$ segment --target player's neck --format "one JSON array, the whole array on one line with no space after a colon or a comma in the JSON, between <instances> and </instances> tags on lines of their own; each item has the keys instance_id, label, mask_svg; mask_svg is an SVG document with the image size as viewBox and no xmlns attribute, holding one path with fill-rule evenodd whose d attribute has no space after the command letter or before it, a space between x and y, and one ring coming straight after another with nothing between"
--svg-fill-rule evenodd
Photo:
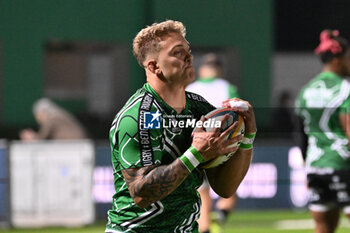
<instances>
[{"instance_id":1,"label":"player's neck","mask_svg":"<svg viewBox=\"0 0 350 233\"><path fill-rule=\"evenodd\" d=\"M185 88L184 86L174 85L170 85L160 82L148 82L151 86L157 93L162 99L164 101L179 113L181 113L184 109L186 105L186 101Z\"/></svg>"},{"instance_id":2,"label":"player's neck","mask_svg":"<svg viewBox=\"0 0 350 233\"><path fill-rule=\"evenodd\" d=\"M345 76L344 75L341 71L340 67L332 64L331 63L329 64L325 64L323 68L323 72L332 72L336 74L341 77Z\"/></svg>"}]
</instances>

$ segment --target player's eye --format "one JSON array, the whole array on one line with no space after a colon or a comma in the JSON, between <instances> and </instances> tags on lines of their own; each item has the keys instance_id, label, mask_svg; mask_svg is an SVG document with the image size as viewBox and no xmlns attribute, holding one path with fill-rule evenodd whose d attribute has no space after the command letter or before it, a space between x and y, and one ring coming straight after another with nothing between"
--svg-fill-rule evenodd
<instances>
[{"instance_id":1,"label":"player's eye","mask_svg":"<svg viewBox=\"0 0 350 233\"><path fill-rule=\"evenodd\" d=\"M181 54L182 53L178 50L177 50L173 52L173 55L177 56Z\"/></svg>"}]
</instances>

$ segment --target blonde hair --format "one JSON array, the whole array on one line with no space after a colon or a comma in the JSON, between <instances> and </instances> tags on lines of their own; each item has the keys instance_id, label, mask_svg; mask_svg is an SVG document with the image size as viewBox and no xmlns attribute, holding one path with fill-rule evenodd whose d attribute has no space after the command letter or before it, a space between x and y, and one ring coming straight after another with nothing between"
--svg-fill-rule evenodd
<instances>
[{"instance_id":1,"label":"blonde hair","mask_svg":"<svg viewBox=\"0 0 350 233\"><path fill-rule=\"evenodd\" d=\"M184 38L186 35L186 28L181 22L172 20L168 20L159 23L155 23L150 26L148 26L140 31L135 37L133 41L133 53L137 60L139 64L143 67L143 63L149 53L158 52L160 49L159 42L167 35L172 32L181 34Z\"/></svg>"}]
</instances>

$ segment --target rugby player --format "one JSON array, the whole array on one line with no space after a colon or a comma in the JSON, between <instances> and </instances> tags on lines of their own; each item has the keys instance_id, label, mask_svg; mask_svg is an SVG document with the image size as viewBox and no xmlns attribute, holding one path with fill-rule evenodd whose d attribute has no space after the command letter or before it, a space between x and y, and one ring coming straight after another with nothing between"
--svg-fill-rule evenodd
<instances>
[{"instance_id":1,"label":"rugby player","mask_svg":"<svg viewBox=\"0 0 350 233\"><path fill-rule=\"evenodd\" d=\"M215 108L203 98L193 93L185 92L186 86L194 80L195 76L189 42L185 39L186 29L181 22L169 20L160 23L156 23L141 30L133 40L133 52L138 62L145 71L146 77L146 83L132 96L118 113L113 121L110 132L110 141L114 174L115 193L112 203L112 209L108 211L108 221L105 232L198 232L197 220L200 212L200 199L197 189L203 182L203 173L206 172L210 185L217 194L223 197L229 197L233 195L244 177L247 171L252 158L252 138L246 140L244 146L228 148L229 145L241 139L241 135L227 141L227 136L234 130L237 124L233 124L225 131L220 134L219 129L212 132L205 132L203 127L197 127L193 133L193 127L163 127L163 121L168 125L184 126L184 124L168 124L167 121L187 121L194 119L202 122L206 120L204 115ZM255 135L256 129L255 117L252 106L246 102L249 107L247 112L234 106L233 110L240 112L245 119L246 134ZM232 158L220 166L205 170L200 168L199 164L221 154L226 154L235 151L237 153ZM225 104L229 106L228 100Z\"/></svg>"},{"instance_id":2,"label":"rugby player","mask_svg":"<svg viewBox=\"0 0 350 233\"><path fill-rule=\"evenodd\" d=\"M299 117L305 137L301 142L301 147L305 161L308 187L310 192L309 208L316 224L315 233L330 233L335 232L340 216L340 211L342 208L348 218L350 218L350 152L349 148L350 128L350 83L344 78L350 75L350 52L347 40L339 36L338 30L323 30L320 36L320 43L314 52L319 55L323 65L323 71L303 87L298 96L296 102L296 112Z\"/></svg>"}]
</instances>

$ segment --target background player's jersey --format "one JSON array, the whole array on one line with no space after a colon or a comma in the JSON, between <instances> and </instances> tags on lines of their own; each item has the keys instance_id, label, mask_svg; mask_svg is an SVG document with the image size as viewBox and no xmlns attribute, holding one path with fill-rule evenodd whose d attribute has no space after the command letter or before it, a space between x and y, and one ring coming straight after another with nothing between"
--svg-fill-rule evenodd
<instances>
[{"instance_id":1,"label":"background player's jersey","mask_svg":"<svg viewBox=\"0 0 350 233\"><path fill-rule=\"evenodd\" d=\"M350 156L348 140L340 124L339 119L340 114L350 112L350 86L349 82L331 72L323 72L307 84L300 92L296 101L296 114L303 118L304 126L304 130L308 137L308 147L306 161L307 172L316 172L337 170L350 168Z\"/></svg>"},{"instance_id":2,"label":"background player's jersey","mask_svg":"<svg viewBox=\"0 0 350 233\"><path fill-rule=\"evenodd\" d=\"M222 101L232 98L237 97L239 97L236 87L225 80L221 78L217 78L203 79L199 78L194 82L189 85L186 89L188 91L193 92L205 97L206 100L210 103L217 107L221 107L222 105Z\"/></svg>"},{"instance_id":3,"label":"background player's jersey","mask_svg":"<svg viewBox=\"0 0 350 233\"><path fill-rule=\"evenodd\" d=\"M200 96L186 91L186 108L179 114L162 100L149 84L145 84L142 88L137 91L115 117L110 132L110 141L114 174L114 181L116 193L113 197L113 207L108 212L108 222L106 231L121 232L194 232L197 227L196 220L199 216L200 208L200 198L196 190L203 182L203 170L195 169L177 189L168 196L146 208L140 208L133 202L126 184L122 176L121 169L146 166L157 164L161 165L169 164L184 153L191 145L191 134L193 130L192 124L202 116L215 108Z\"/></svg>"}]
</instances>

